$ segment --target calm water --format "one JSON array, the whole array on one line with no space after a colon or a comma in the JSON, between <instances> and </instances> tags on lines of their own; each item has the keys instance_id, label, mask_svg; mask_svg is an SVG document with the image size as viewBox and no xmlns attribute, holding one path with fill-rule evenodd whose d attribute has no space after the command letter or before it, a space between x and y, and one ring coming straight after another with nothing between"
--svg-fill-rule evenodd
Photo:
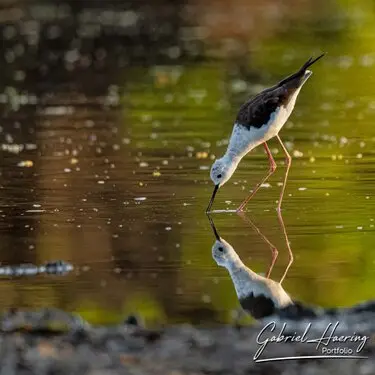
<instances>
[{"instance_id":1,"label":"calm water","mask_svg":"<svg viewBox=\"0 0 375 375\"><path fill-rule=\"evenodd\" d=\"M117 322L129 312L139 312L150 323L173 322L211 323L228 321L238 304L231 280L225 269L218 267L210 254L215 239L204 211L212 191L209 170L213 159L224 152L237 108L248 96L274 83L297 68L312 54L327 50L328 56L313 68L314 74L302 90L294 112L281 134L293 158L283 206L283 218L295 259L282 285L295 299L323 306L346 306L374 297L375 181L375 55L371 48L375 38L373 15L357 9L342 8L334 23L328 22L329 8L314 16L306 32L315 37L297 38L294 33L303 27L293 24L282 34L273 30L267 40L248 41L250 52L233 59L215 55L217 40L208 38L205 50L173 56L187 46L171 39L168 59L144 49L141 55L129 41L114 40L112 50L105 36L90 35L91 44L70 36L63 17L57 29L49 29L55 21L41 19L38 42L30 45L28 34L17 21L5 22L0 29L7 41L1 54L2 77L0 139L0 239L2 264L36 263L59 259L72 263L76 270L65 277L43 276L0 280L0 308L53 306L80 313L91 322ZM288 263L286 241L275 210L285 169L283 156L275 141L270 141L279 169L247 207L246 215L278 249L279 255L271 275L276 281L281 278ZM266 274L272 257L269 247L251 225L234 213L216 213L213 218L221 236L231 243L245 263L256 272ZM235 209L267 171L268 161L260 146L245 158L231 180L218 193L214 209ZM65 19L71 19L73 10L67 6Z\"/></svg>"}]
</instances>

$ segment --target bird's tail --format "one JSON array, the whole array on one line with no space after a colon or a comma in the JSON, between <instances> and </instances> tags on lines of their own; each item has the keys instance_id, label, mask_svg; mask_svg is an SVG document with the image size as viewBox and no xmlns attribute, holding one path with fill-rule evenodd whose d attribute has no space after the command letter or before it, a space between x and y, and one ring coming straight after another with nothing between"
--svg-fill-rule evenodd
<instances>
[{"instance_id":1,"label":"bird's tail","mask_svg":"<svg viewBox=\"0 0 375 375\"><path fill-rule=\"evenodd\" d=\"M297 72L289 76L283 80L278 84L279 87L285 85L290 88L294 89L299 87L303 85L303 84L309 77L312 73L308 71L307 72L307 68L311 66L325 55L325 53L324 53L319 56L318 57L313 59L312 57L307 61L304 64Z\"/></svg>"},{"instance_id":2,"label":"bird's tail","mask_svg":"<svg viewBox=\"0 0 375 375\"><path fill-rule=\"evenodd\" d=\"M312 65L324 56L325 56L326 53L322 53L322 54L314 59L311 56L310 58L301 68L299 72L305 72L309 66L310 67Z\"/></svg>"}]
</instances>

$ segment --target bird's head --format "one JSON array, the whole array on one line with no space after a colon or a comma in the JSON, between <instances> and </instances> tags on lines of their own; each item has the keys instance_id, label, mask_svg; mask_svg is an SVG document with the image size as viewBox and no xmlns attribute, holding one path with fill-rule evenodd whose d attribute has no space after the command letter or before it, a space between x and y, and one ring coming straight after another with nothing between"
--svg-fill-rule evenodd
<instances>
[{"instance_id":1,"label":"bird's head","mask_svg":"<svg viewBox=\"0 0 375 375\"><path fill-rule=\"evenodd\" d=\"M207 212L211 209L215 196L219 188L225 184L231 177L236 169L238 163L233 160L223 157L223 158L216 160L213 164L211 168L210 177L214 184L214 190L208 207Z\"/></svg>"},{"instance_id":2,"label":"bird's head","mask_svg":"<svg viewBox=\"0 0 375 375\"><path fill-rule=\"evenodd\" d=\"M217 184L220 187L226 183L231 177L235 171L237 164L228 162L225 158L220 158L222 159L217 159L213 164L211 168L210 175L210 177L216 187Z\"/></svg>"}]
</instances>

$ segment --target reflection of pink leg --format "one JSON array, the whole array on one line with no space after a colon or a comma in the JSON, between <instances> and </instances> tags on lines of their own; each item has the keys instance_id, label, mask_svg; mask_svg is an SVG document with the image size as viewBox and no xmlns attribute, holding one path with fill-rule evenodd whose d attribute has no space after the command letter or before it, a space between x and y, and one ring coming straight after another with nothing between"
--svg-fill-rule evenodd
<instances>
[{"instance_id":1,"label":"reflection of pink leg","mask_svg":"<svg viewBox=\"0 0 375 375\"><path fill-rule=\"evenodd\" d=\"M288 177L289 171L291 164L291 157L283 143L278 135L276 137L278 140L285 154L286 158L286 166L287 166L284 179L283 185L278 204L277 211L280 212L281 210L281 206L283 198L284 192L285 192L286 184Z\"/></svg>"},{"instance_id":2,"label":"reflection of pink leg","mask_svg":"<svg viewBox=\"0 0 375 375\"><path fill-rule=\"evenodd\" d=\"M272 253L272 258L270 266L266 275L267 278L269 278L275 263L278 256L278 251L276 247L265 237L254 223L242 212L238 212L238 215L247 223L251 225L254 230L258 233L265 243L266 243L270 246Z\"/></svg>"},{"instance_id":3,"label":"reflection of pink leg","mask_svg":"<svg viewBox=\"0 0 375 375\"><path fill-rule=\"evenodd\" d=\"M293 253L291 249L287 233L286 229L281 212L281 211L278 210L278 218L282 228L289 254L289 262L283 275L280 281L280 285L282 283L290 267L294 260Z\"/></svg>"},{"instance_id":4,"label":"reflection of pink leg","mask_svg":"<svg viewBox=\"0 0 375 375\"><path fill-rule=\"evenodd\" d=\"M273 174L277 167L270 150L266 142L263 143L266 152L269 159L269 163L270 165L269 170L267 174L256 186L253 191L241 204L238 208L237 211L238 212L242 211L246 205L252 198L257 192L263 183Z\"/></svg>"}]
</instances>

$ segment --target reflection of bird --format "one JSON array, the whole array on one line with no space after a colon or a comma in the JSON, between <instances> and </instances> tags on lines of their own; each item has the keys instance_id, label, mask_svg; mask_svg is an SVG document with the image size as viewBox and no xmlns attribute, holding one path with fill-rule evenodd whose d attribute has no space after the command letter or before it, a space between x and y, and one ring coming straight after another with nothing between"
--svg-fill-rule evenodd
<instances>
[{"instance_id":1,"label":"reflection of bird","mask_svg":"<svg viewBox=\"0 0 375 375\"><path fill-rule=\"evenodd\" d=\"M260 187L276 169L276 164L266 142L273 137L277 138L286 156L287 169L285 174L283 186L278 204L278 210L280 210L289 170L291 162L291 158L287 150L281 140L278 134L281 129L289 117L294 107L296 99L303 85L311 75L311 71L306 69L325 55L323 54L314 59L310 58L297 72L279 82L278 84L270 88L266 89L242 105L237 116L227 150L224 156L214 162L211 169L210 176L215 186L212 196L206 211L210 211L216 194L218 190L223 184L229 180L243 157L254 148L263 143L264 147L269 159L270 164L270 168L268 173L255 188L253 192L248 196L238 208L238 212L242 210L248 202L255 194Z\"/></svg>"},{"instance_id":2,"label":"reflection of bird","mask_svg":"<svg viewBox=\"0 0 375 375\"><path fill-rule=\"evenodd\" d=\"M212 255L217 264L226 268L230 275L235 288L238 299L243 309L256 319L261 319L274 315L282 319L289 319L293 320L325 318L329 319L333 318L342 321L348 319L348 324L354 324L356 315L360 323L363 324L363 314L375 314L375 301L373 300L362 302L353 306L344 308L340 307L322 308L318 306L310 306L291 298L283 288L281 283L259 275L243 264L237 253L229 243L220 237L210 216L208 216L213 231L216 239L215 243L212 248ZM248 221L271 247L274 247L261 233L248 218ZM285 270L288 271L290 263Z\"/></svg>"},{"instance_id":3,"label":"reflection of bird","mask_svg":"<svg viewBox=\"0 0 375 375\"><path fill-rule=\"evenodd\" d=\"M246 266L242 262L238 255L230 244L220 237L211 218L209 218L212 228L216 238L216 241L212 248L212 255L217 264L226 268L230 275L235 288L238 299L243 309L251 314L256 320L273 314L277 310L283 309L293 304L293 302L280 283L260 275L256 273Z\"/></svg>"}]
</instances>

